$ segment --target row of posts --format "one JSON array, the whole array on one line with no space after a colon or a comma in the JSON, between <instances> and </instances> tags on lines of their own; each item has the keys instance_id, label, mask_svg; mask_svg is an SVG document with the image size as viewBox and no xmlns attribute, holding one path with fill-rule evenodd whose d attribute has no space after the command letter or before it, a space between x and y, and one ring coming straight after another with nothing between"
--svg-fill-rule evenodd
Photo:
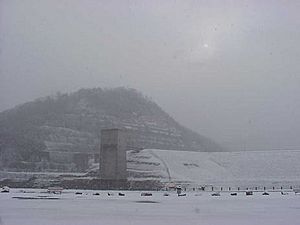
<instances>
[{"instance_id":1,"label":"row of posts","mask_svg":"<svg viewBox=\"0 0 300 225\"><path fill-rule=\"evenodd\" d=\"M222 187L220 187L220 191L226 191L226 190L230 191L233 189L230 187L227 188L229 189L226 189ZM253 187L255 188L251 188L252 191L253 190L260 190L260 188L258 187ZM273 186L272 189L272 190L276 190L274 189L278 190L279 189ZM212 191L216 190L212 185L211 189ZM237 187L238 192L240 190L242 190L240 187ZM293 186L290 186L289 189L293 190ZM263 189L264 190L268 189L264 186ZM280 190L283 190L283 186L282 187L281 185ZM247 187L246 190L250 190L250 189L250 188ZM193 188L193 191L197 190L195 189L197 188ZM242 189L244 190L246 189Z\"/></svg>"},{"instance_id":2,"label":"row of posts","mask_svg":"<svg viewBox=\"0 0 300 225\"><path fill-rule=\"evenodd\" d=\"M219 188L211 186L211 187L192 188L188 188L188 190L197 191L201 190L204 191L231 191L236 190L234 191L251 190L270 190L270 189L275 191L276 190L286 190L288 189L293 190L293 186L288 186L290 187L285 188L282 186L280 186L280 189L274 186L270 188L265 187L265 186L261 188L260 187L248 188L250 187L244 188L239 187L235 188L229 187L225 188L221 187ZM182 190L187 191L187 188L182 188Z\"/></svg>"}]
</instances>

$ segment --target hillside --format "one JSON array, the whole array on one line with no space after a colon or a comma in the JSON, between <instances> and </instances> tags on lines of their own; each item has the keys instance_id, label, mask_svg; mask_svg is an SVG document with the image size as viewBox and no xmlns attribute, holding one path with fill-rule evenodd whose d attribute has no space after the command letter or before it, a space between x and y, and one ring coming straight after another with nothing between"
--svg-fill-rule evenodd
<instances>
[{"instance_id":1,"label":"hillside","mask_svg":"<svg viewBox=\"0 0 300 225\"><path fill-rule=\"evenodd\" d=\"M241 186L239 187L268 186L282 186L289 187L290 185L295 186L300 184L300 151L293 151L289 150L283 151L266 151L232 152L189 152L146 149L141 151L129 151L127 154L127 164L130 180L143 180L147 179L154 180L159 180L166 183L170 182L194 185L223 185L228 187Z\"/></svg>"},{"instance_id":2,"label":"hillside","mask_svg":"<svg viewBox=\"0 0 300 225\"><path fill-rule=\"evenodd\" d=\"M97 89L82 89L72 94L59 94L55 96L38 99L18 106L12 109L0 113L0 168L17 168L25 170L72 170L72 160L69 153L88 153L90 156L99 152L99 145L101 128L125 128L131 133L135 141L133 145L139 148L153 148L202 151L221 151L220 147L212 141L180 125L155 103L135 90L123 88L107 89L95 88ZM48 153L55 153L56 162L47 162ZM65 163L70 163L66 169Z\"/></svg>"}]
</instances>

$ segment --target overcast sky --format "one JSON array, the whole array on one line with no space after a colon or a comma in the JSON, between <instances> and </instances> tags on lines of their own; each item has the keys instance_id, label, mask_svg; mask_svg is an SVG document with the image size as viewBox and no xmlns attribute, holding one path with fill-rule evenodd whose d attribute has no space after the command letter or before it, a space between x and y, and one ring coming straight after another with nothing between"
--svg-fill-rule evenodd
<instances>
[{"instance_id":1,"label":"overcast sky","mask_svg":"<svg viewBox=\"0 0 300 225\"><path fill-rule=\"evenodd\" d=\"M166 0L154 1L145 0L129 1L94 0L96 1L72 0L24 1L0 0L0 111L10 108L17 104L58 92L70 92L85 87L110 87L123 86L135 88L149 96L183 125L211 138L231 150L292 149L300 149L300 0L272 1L213 0L177 1Z\"/></svg>"}]
</instances>

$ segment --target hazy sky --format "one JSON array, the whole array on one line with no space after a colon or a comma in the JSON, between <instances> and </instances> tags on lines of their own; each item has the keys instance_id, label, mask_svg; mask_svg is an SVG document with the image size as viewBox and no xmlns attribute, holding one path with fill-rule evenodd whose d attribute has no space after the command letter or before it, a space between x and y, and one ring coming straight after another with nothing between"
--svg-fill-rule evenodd
<instances>
[{"instance_id":1,"label":"hazy sky","mask_svg":"<svg viewBox=\"0 0 300 225\"><path fill-rule=\"evenodd\" d=\"M140 0L134 1L86 0L45 0L27 1L0 0L0 112L17 104L59 91L68 92L84 87L107 87L126 86L138 89L150 97L182 124L202 134L212 138L229 149L236 150L271 149L300 149L300 0L270 1L215 0L175 1L162 0L158 1Z\"/></svg>"}]
</instances>

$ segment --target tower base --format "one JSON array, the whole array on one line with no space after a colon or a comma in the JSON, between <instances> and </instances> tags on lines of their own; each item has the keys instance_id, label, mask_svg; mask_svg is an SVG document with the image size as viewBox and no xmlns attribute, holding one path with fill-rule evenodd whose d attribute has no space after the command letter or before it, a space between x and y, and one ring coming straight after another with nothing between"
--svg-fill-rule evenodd
<instances>
[{"instance_id":1,"label":"tower base","mask_svg":"<svg viewBox=\"0 0 300 225\"><path fill-rule=\"evenodd\" d=\"M129 187L128 181L125 179L120 180L114 179L99 179L99 188L103 190L127 190Z\"/></svg>"}]
</instances>

